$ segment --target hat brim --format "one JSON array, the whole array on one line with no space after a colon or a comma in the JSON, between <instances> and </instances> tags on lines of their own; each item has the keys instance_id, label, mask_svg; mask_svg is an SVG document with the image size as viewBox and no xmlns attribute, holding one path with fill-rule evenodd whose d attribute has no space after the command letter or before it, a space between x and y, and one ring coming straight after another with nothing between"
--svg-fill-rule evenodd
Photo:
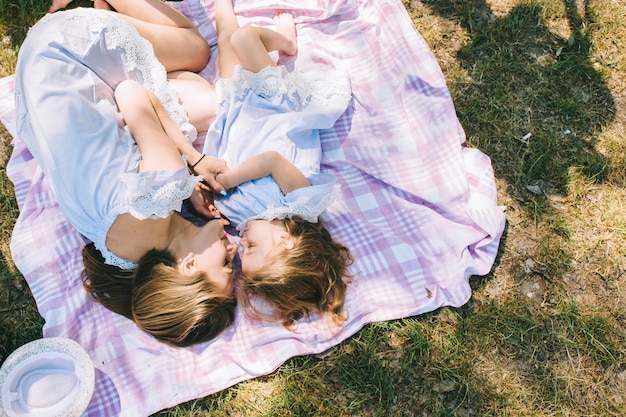
<instances>
[{"instance_id":1,"label":"hat brim","mask_svg":"<svg viewBox=\"0 0 626 417\"><path fill-rule=\"evenodd\" d=\"M76 373L80 380L80 385L73 401L66 408L49 417L76 417L81 415L87 407L92 397L95 383L95 371L93 363L86 350L79 344L71 339L59 337L53 337L35 340L24 345L12 352L0 368L0 417L11 417L15 413L9 414L8 404L4 404L4 387L8 377L15 373L24 363L28 359L51 352L68 356L76 362ZM30 414L22 414L26 417Z\"/></svg>"}]
</instances>

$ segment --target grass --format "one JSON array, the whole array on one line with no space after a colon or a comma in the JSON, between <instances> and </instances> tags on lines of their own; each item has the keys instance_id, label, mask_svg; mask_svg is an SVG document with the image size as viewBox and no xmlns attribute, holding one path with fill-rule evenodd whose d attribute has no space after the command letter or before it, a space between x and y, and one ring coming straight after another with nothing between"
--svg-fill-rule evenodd
<instances>
[{"instance_id":1,"label":"grass","mask_svg":"<svg viewBox=\"0 0 626 417\"><path fill-rule=\"evenodd\" d=\"M353 337L324 354L290 359L271 375L243 382L217 394L156 413L156 417L253 416L616 416L626 415L626 311L623 301L626 295L626 110L626 6L622 0L421 0L404 0L408 13L440 62L470 146L479 148L492 158L500 203L507 206L507 229L492 274L472 279L473 298L460 309L445 308L417 317L369 325ZM0 361L21 344L40 336L42 323L25 282L12 262L9 251L10 231L18 213L11 185L4 172L10 153L9 134L1 129L0 160ZM27 28L47 8L44 0L11 0L0 3L0 77L14 70L16 52Z\"/></svg>"}]
</instances>

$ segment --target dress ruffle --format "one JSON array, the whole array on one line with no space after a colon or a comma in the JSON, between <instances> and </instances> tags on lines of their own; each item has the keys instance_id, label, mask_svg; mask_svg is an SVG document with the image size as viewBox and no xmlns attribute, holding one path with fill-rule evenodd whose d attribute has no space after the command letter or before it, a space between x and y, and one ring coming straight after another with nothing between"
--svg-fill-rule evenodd
<instances>
[{"instance_id":1,"label":"dress ruffle","mask_svg":"<svg viewBox=\"0 0 626 417\"><path fill-rule=\"evenodd\" d=\"M252 90L255 94L274 104L281 104L299 112L304 111L309 107L333 108L338 107L344 110L351 97L350 81L347 73L338 70L331 73L325 73L323 77L307 75L297 72L288 72L284 66L269 66L256 73L244 69L240 66L236 66L232 77L219 80L216 85L221 104L228 102L235 96L245 95L246 90Z\"/></svg>"}]
</instances>

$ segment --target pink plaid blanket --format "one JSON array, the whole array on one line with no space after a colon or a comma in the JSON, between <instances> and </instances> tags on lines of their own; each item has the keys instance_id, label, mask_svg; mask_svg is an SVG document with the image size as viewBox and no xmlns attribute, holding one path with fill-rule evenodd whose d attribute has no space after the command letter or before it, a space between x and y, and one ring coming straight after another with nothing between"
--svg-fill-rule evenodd
<instances>
[{"instance_id":1,"label":"pink plaid blanket","mask_svg":"<svg viewBox=\"0 0 626 417\"><path fill-rule=\"evenodd\" d=\"M293 333L278 324L254 322L238 314L235 324L212 342L184 349L170 348L137 329L131 321L110 312L89 300L80 282L82 239L64 218L42 172L14 131L13 77L0 79L0 119L14 136L13 153L6 170L13 183L20 210L11 245L13 260L26 278L45 322L44 337L61 336L76 340L88 350L96 368L96 389L86 416L145 416L165 408L216 392L243 380L270 373L291 356L320 353L353 335L367 323L417 315L446 305L461 306L470 298L469 276L488 274L494 261L505 222L504 209L497 205L494 179L489 158L479 151L462 146L465 139L442 74L434 56L415 29L400 0L236 0L235 8L241 24L270 25L276 9L293 12L298 28L299 54L282 63L305 73L309 68L340 67L349 71L354 95L353 108L323 135L323 168L337 175L342 189L328 213L327 224L336 238L351 248L356 260L352 270L359 274L348 290L346 308L350 317L342 329L331 329L318 320L303 321ZM212 0L193 0L172 4L194 21L212 45L216 45ZM213 82L216 70L216 52L202 75Z\"/></svg>"}]
</instances>

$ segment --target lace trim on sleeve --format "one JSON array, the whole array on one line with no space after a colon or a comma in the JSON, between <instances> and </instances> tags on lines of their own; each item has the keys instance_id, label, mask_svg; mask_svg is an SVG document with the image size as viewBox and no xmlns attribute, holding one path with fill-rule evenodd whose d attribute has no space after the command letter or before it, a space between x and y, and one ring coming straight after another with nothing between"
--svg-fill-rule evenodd
<instances>
[{"instance_id":1,"label":"lace trim on sleeve","mask_svg":"<svg viewBox=\"0 0 626 417\"><path fill-rule=\"evenodd\" d=\"M129 270L135 269L138 265L138 262L129 261L119 257L114 254L105 247L103 248L96 245L96 247L101 253L104 259L104 263L110 265L116 266L122 269Z\"/></svg>"},{"instance_id":2,"label":"lace trim on sleeve","mask_svg":"<svg viewBox=\"0 0 626 417\"><path fill-rule=\"evenodd\" d=\"M330 193L323 196L313 205L301 205L289 204L285 206L275 207L270 207L262 213L248 218L235 228L241 233L245 229L248 222L254 220L266 220L270 221L276 219L284 219L294 216L298 216L307 221L313 223L317 223L320 215L332 204L339 189L339 184L334 184Z\"/></svg>"},{"instance_id":3,"label":"lace trim on sleeve","mask_svg":"<svg viewBox=\"0 0 626 417\"><path fill-rule=\"evenodd\" d=\"M165 218L173 212L181 210L183 200L190 196L197 182L202 180L203 176L193 176L188 174L187 167L174 171L150 171L137 174L133 173L120 174L120 178L126 187L124 201L127 211L134 217L140 220L149 219Z\"/></svg>"},{"instance_id":4,"label":"lace trim on sleeve","mask_svg":"<svg viewBox=\"0 0 626 417\"><path fill-rule=\"evenodd\" d=\"M289 100L291 108L296 111L301 111L309 106L332 107L345 108L351 97L351 90L349 78L346 72L337 70L325 73L323 77L313 76L296 72L288 72L284 66L269 66L256 73L245 70L240 66L236 66L233 76L227 79L221 79L218 83L222 91L217 97L222 97L223 101L229 101L232 96L242 95L247 89L252 88L255 93L271 102L277 104L283 101L285 97Z\"/></svg>"}]
</instances>

